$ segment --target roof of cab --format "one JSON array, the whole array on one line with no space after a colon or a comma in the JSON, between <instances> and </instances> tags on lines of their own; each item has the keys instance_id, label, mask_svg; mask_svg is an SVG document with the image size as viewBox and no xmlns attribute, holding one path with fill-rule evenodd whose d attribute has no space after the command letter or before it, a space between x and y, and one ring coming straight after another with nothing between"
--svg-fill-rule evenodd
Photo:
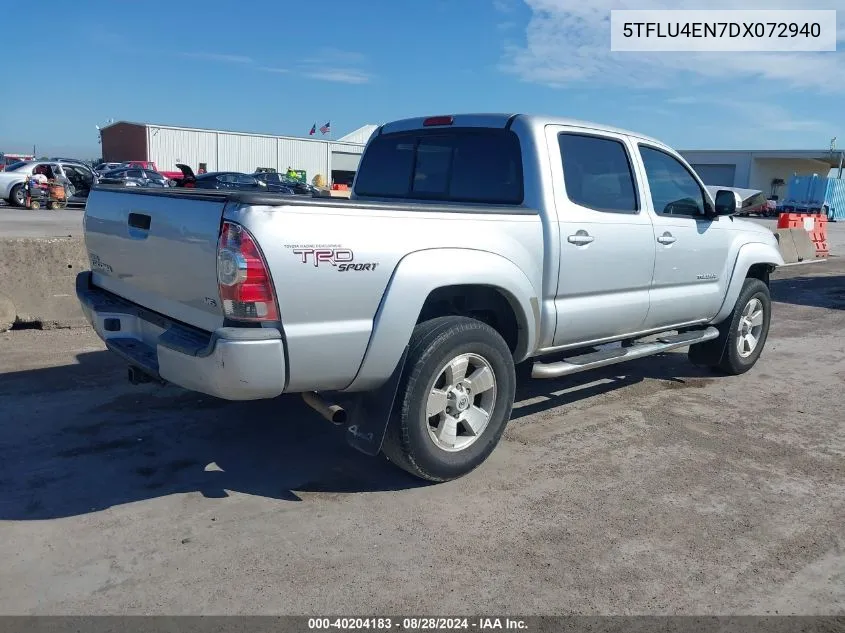
<instances>
[{"instance_id":1,"label":"roof of cab","mask_svg":"<svg viewBox=\"0 0 845 633\"><path fill-rule=\"evenodd\" d=\"M511 119L519 118L529 126L561 125L626 135L664 146L664 142L642 134L616 127L593 122L569 118L543 115L510 113L459 113L450 115L437 115L409 118L390 122L382 126L382 133L406 131L423 128L424 121L435 116L451 116L453 120L453 125L465 127L506 127Z\"/></svg>"}]
</instances>

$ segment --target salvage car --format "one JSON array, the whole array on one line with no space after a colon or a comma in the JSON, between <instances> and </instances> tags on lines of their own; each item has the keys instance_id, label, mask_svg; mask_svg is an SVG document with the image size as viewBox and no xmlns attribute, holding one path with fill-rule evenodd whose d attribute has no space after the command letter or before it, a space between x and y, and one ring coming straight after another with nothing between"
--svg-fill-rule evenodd
<instances>
[{"instance_id":1,"label":"salvage car","mask_svg":"<svg viewBox=\"0 0 845 633\"><path fill-rule=\"evenodd\" d=\"M269 184L253 175L229 171L210 172L198 174L194 173L190 166L182 164L178 164L183 176L181 179L175 181L177 187L186 188L240 191L264 191L291 195L295 192L290 187L274 184Z\"/></svg>"},{"instance_id":2,"label":"salvage car","mask_svg":"<svg viewBox=\"0 0 845 633\"><path fill-rule=\"evenodd\" d=\"M98 177L98 183L105 185L114 185L134 187L169 187L171 181L163 175L154 171L148 169L128 168L118 168L104 173Z\"/></svg>"},{"instance_id":3,"label":"salvage car","mask_svg":"<svg viewBox=\"0 0 845 633\"><path fill-rule=\"evenodd\" d=\"M60 179L66 179L72 186L72 193L67 202L74 204L84 204L92 187L96 184L97 179L93 171L85 165L76 161L67 162L63 161L32 161L13 164L0 173L0 197L6 200L13 206L24 207L26 203L26 193L24 187L27 177L32 176L36 170L48 170Z\"/></svg>"},{"instance_id":4,"label":"salvage car","mask_svg":"<svg viewBox=\"0 0 845 633\"><path fill-rule=\"evenodd\" d=\"M265 183L272 188L279 187L290 190L291 193L298 195L304 195L313 196L317 188L305 182L304 182L276 172L262 171L256 171L252 176Z\"/></svg>"},{"instance_id":5,"label":"salvage car","mask_svg":"<svg viewBox=\"0 0 845 633\"><path fill-rule=\"evenodd\" d=\"M743 204L736 191L720 190L713 197L688 163L674 150L655 139L611 127L567 119L520 115L467 114L406 119L379 126L365 147L349 201L233 191L95 189L86 207L85 239L91 270L77 276L77 294L85 315L109 349L128 362L130 380L166 382L228 400L266 399L297 392L326 419L343 426L349 444L370 455L380 454L419 478L440 482L465 475L486 460L498 443L513 410L517 365L523 363L533 378L551 379L685 347L692 362L732 376L751 370L764 350L771 318L769 274L784 262L772 231L734 216Z\"/></svg>"}]
</instances>

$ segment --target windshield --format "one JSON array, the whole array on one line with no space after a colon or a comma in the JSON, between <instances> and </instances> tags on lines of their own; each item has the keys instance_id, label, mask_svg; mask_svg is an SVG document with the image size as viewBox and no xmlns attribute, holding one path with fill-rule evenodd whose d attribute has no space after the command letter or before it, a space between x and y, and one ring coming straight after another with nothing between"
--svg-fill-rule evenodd
<instances>
[{"instance_id":1,"label":"windshield","mask_svg":"<svg viewBox=\"0 0 845 633\"><path fill-rule=\"evenodd\" d=\"M383 198L400 198L452 202L473 202L517 205L523 202L523 182L520 144L516 135L509 130L488 128L454 128L450 129L425 130L388 134L377 137L371 142L362 158L354 193L360 196Z\"/></svg>"},{"instance_id":2,"label":"windshield","mask_svg":"<svg viewBox=\"0 0 845 633\"><path fill-rule=\"evenodd\" d=\"M16 171L20 169L26 165L27 163L22 161L18 161L11 164L4 169L8 172L12 171Z\"/></svg>"}]
</instances>

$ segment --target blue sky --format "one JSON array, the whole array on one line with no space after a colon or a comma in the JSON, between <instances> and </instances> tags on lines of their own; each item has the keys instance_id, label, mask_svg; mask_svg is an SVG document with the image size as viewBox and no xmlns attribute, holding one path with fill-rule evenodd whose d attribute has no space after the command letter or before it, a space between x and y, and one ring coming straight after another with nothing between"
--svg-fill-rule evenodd
<instances>
[{"instance_id":1,"label":"blue sky","mask_svg":"<svg viewBox=\"0 0 845 633\"><path fill-rule=\"evenodd\" d=\"M467 111L495 111L545 113L609 123L655 136L679 148L828 148L831 137L838 136L837 148L844 147L845 53L759 54L744 53L678 54L610 53L608 18L610 8L732 8L729 2L574 0L325 0L317 5L287 0L252 5L210 0L200 3L57 2L42 0L35 9L17 1L4 7L4 23L33 26L3 29L5 59L0 65L0 151L30 151L35 143L38 153L98 157L96 126L112 119L304 136L330 119L335 138L362 125L410 116ZM746 0L742 8L790 8L790 2ZM808 8L841 8L840 25L845 24L845 0L808 4Z\"/></svg>"}]
</instances>

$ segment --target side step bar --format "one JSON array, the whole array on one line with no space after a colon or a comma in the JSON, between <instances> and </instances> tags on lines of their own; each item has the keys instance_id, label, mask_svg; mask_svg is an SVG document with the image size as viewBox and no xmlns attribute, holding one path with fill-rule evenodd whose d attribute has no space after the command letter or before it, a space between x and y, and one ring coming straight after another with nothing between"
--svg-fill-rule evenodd
<instances>
[{"instance_id":1,"label":"side step bar","mask_svg":"<svg viewBox=\"0 0 845 633\"><path fill-rule=\"evenodd\" d=\"M702 330L689 331L679 334L659 336L655 341L636 343L632 346L594 352L572 357L558 362L548 363L535 362L532 369L532 378L554 378L640 358L665 352L678 348L715 339L719 336L719 331L712 326Z\"/></svg>"}]
</instances>

